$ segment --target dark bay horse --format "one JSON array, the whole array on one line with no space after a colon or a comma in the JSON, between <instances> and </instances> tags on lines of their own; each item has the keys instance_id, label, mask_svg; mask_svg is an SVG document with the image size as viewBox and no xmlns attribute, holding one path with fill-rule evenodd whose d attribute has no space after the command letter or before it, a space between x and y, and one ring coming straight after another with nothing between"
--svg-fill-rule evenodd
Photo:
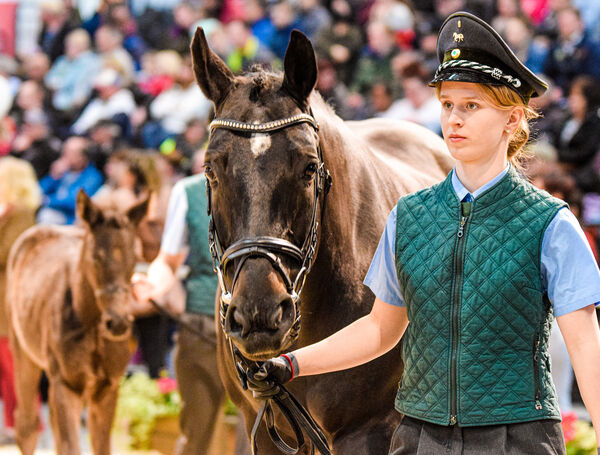
<instances>
[{"instance_id":1,"label":"dark bay horse","mask_svg":"<svg viewBox=\"0 0 600 455\"><path fill-rule=\"evenodd\" d=\"M369 312L375 297L362 283L389 213L400 196L442 180L453 164L441 138L416 124L379 120L343 122L313 90L317 79L316 57L308 38L294 31L285 56L283 77L260 69L236 78L218 56L210 50L202 30L197 29L191 48L196 79L206 96L214 102L217 122L213 122L205 160L215 232L229 265L223 268L223 290L228 304L222 322L226 335L246 359L258 361L322 339ZM381 455L387 453L391 435L401 416L393 408L394 394L403 368L399 347L367 365L342 372L295 379L288 387L324 430L334 454ZM225 335L219 330L219 352L220 372L232 400L243 410L249 434L260 404L240 386ZM314 262L298 300L288 285L300 271L302 260L296 252L310 239L311 226L315 226ZM259 454L279 454L262 425L257 436ZM323 169L329 170L333 184L328 194L314 190ZM270 250L257 253L263 240ZM278 431L291 436L284 424ZM318 131L307 115L318 121ZM311 222L315 206L317 225ZM298 324L297 305L302 319ZM321 154L325 165L319 167Z\"/></svg>"},{"instance_id":2,"label":"dark bay horse","mask_svg":"<svg viewBox=\"0 0 600 455\"><path fill-rule=\"evenodd\" d=\"M119 379L125 371L130 355L128 345L132 320L129 314L130 280L136 260L134 252L135 227L146 213L148 201L143 201L132 207L124 214L100 210L84 192L80 191L77 198L77 214L83 222L81 227L35 226L21 235L13 247L9 259L6 299L11 327L11 344L14 356L17 401L16 422L16 438L22 453L28 455L34 454L40 425L38 415L38 385L42 369L46 372L50 382L49 399L51 425L58 454L79 454L79 430L83 405L88 404L88 423L93 451L97 454L110 454L110 434L117 397Z\"/></svg>"}]
</instances>

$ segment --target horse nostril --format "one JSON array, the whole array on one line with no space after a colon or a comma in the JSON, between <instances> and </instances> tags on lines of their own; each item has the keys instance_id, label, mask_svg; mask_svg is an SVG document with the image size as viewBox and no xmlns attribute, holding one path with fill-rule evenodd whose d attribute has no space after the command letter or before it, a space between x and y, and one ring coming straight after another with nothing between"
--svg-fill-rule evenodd
<instances>
[{"instance_id":1,"label":"horse nostril","mask_svg":"<svg viewBox=\"0 0 600 455\"><path fill-rule=\"evenodd\" d=\"M275 309L277 310L273 311L269 318L267 322L267 326L269 329L276 330L278 329L283 317L283 313L284 309L285 300Z\"/></svg>"},{"instance_id":2,"label":"horse nostril","mask_svg":"<svg viewBox=\"0 0 600 455\"><path fill-rule=\"evenodd\" d=\"M241 333L242 338L247 334L249 330L249 326L247 318L244 315L236 306L231 306L228 312L227 318L228 324L229 333L233 334L236 333Z\"/></svg>"},{"instance_id":3,"label":"horse nostril","mask_svg":"<svg viewBox=\"0 0 600 455\"><path fill-rule=\"evenodd\" d=\"M110 319L105 322L106 329L111 332L112 332L114 324L112 319Z\"/></svg>"}]
</instances>

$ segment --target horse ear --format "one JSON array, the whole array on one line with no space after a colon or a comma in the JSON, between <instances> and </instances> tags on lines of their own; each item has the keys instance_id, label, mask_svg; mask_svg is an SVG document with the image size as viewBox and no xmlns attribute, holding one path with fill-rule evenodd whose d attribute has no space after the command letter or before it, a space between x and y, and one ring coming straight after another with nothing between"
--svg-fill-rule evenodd
<instances>
[{"instance_id":1,"label":"horse ear","mask_svg":"<svg viewBox=\"0 0 600 455\"><path fill-rule=\"evenodd\" d=\"M191 47L192 64L197 82L204 94L218 106L225 98L233 86L235 76L223 61L209 48L203 29L198 26L192 40Z\"/></svg>"},{"instance_id":2,"label":"horse ear","mask_svg":"<svg viewBox=\"0 0 600 455\"><path fill-rule=\"evenodd\" d=\"M104 218L100 209L95 205L87 194L82 188L78 192L76 200L76 212L79 218L89 226L90 228L102 222Z\"/></svg>"},{"instance_id":3,"label":"horse ear","mask_svg":"<svg viewBox=\"0 0 600 455\"><path fill-rule=\"evenodd\" d=\"M137 226L144 217L146 215L149 203L150 197L146 197L144 200L131 207L126 214L131 223Z\"/></svg>"},{"instance_id":4,"label":"horse ear","mask_svg":"<svg viewBox=\"0 0 600 455\"><path fill-rule=\"evenodd\" d=\"M297 30L292 30L291 37L284 58L284 78L282 87L302 106L306 104L309 96L316 84L318 74L315 53L310 40L301 32Z\"/></svg>"}]
</instances>

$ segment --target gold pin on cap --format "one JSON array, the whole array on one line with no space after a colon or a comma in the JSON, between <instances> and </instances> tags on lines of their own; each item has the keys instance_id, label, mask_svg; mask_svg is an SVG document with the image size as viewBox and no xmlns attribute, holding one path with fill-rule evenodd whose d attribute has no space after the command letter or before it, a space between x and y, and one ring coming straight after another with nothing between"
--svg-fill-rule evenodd
<instances>
[{"instance_id":1,"label":"gold pin on cap","mask_svg":"<svg viewBox=\"0 0 600 455\"><path fill-rule=\"evenodd\" d=\"M450 54L453 59L457 59L460 55L460 49L453 49Z\"/></svg>"}]
</instances>

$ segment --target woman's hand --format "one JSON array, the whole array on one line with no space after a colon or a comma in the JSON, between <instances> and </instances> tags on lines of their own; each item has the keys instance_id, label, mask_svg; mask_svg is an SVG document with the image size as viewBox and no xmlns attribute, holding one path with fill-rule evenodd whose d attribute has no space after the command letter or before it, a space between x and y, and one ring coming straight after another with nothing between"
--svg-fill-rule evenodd
<instances>
[{"instance_id":1,"label":"woman's hand","mask_svg":"<svg viewBox=\"0 0 600 455\"><path fill-rule=\"evenodd\" d=\"M294 359L293 354L289 353L276 357L270 359L263 363L261 367L255 371L247 370L248 384L248 388L252 391L255 398L267 399L279 392L279 386L292 380L297 373L294 370Z\"/></svg>"}]
</instances>

